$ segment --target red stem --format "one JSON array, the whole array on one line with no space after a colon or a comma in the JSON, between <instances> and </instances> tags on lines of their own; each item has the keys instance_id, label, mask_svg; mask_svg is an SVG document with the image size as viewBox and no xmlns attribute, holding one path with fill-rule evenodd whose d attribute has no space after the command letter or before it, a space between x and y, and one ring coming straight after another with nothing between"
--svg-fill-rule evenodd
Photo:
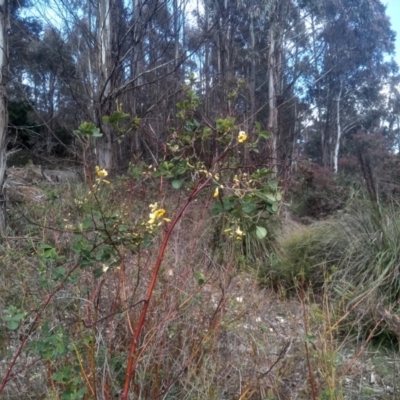
<instances>
[{"instance_id":1,"label":"red stem","mask_svg":"<svg viewBox=\"0 0 400 400\"><path fill-rule=\"evenodd\" d=\"M151 281L148 288L139 320L135 333L132 339L129 353L125 379L121 400L127 400L131 382L131 379L134 373L137 362L134 362L134 355L136 351L139 338L145 322L150 300L152 296L163 259L164 254L170 237L177 223L190 203L201 190L208 185L211 178L210 177L200 185L200 182L198 182L185 202L171 223L161 244L155 266L153 272Z\"/></svg>"},{"instance_id":2,"label":"red stem","mask_svg":"<svg viewBox=\"0 0 400 400\"><path fill-rule=\"evenodd\" d=\"M53 292L49 294L41 310L37 312L36 316L32 322L30 327L27 332L24 336L14 356L0 385L0 394L4 389L4 388L9 380L10 380L10 376L13 369L15 365L17 360L21 354L23 349L24 348L29 337L37 322L41 317L42 314L48 306L50 302L54 296L63 286L69 277L76 268L80 265L77 263L67 274L62 281Z\"/></svg>"}]
</instances>

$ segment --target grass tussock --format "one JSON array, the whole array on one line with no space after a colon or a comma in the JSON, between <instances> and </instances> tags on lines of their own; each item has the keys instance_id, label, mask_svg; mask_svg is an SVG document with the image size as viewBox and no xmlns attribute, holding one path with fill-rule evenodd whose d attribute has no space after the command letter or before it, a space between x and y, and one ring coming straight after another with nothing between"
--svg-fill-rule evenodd
<instances>
[{"instance_id":1,"label":"grass tussock","mask_svg":"<svg viewBox=\"0 0 400 400\"><path fill-rule=\"evenodd\" d=\"M335 298L344 303L358 321L359 326L368 331L385 326L388 331L397 334L399 325L396 315L400 299L400 207L396 204L379 208L366 201L359 201L349 205L345 212L332 219L297 228L279 240L279 259L274 265L273 276L292 285L297 281L309 283L319 290L329 290L331 300Z\"/></svg>"},{"instance_id":2,"label":"grass tussock","mask_svg":"<svg viewBox=\"0 0 400 400\"><path fill-rule=\"evenodd\" d=\"M273 268L272 275L275 280L280 280L291 282L296 279L300 278L306 282L310 282L314 285L318 286L323 284L326 267L330 268L338 264L343 253L343 249L346 248L346 241L345 237L341 235L337 235L335 222L331 221L322 221L309 226L304 226L298 227L285 236L279 238L277 248L278 260L274 263Z\"/></svg>"}]
</instances>

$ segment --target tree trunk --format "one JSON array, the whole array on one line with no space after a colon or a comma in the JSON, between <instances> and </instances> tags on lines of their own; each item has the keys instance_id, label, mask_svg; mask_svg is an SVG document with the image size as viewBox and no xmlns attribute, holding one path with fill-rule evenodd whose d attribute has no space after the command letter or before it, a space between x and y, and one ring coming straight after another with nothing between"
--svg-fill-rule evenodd
<instances>
[{"instance_id":1,"label":"tree trunk","mask_svg":"<svg viewBox=\"0 0 400 400\"><path fill-rule=\"evenodd\" d=\"M270 38L268 60L269 65L268 66L268 108L269 112L268 117L268 130L270 131L272 140L272 168L276 173L277 169L277 162L278 128L277 111L276 104L275 81L275 71L276 67L275 52L275 43L274 24L272 24L270 28L269 34Z\"/></svg>"},{"instance_id":2,"label":"tree trunk","mask_svg":"<svg viewBox=\"0 0 400 400\"><path fill-rule=\"evenodd\" d=\"M177 69L179 61L179 44L180 46L179 35L180 31L179 26L179 15L178 0L173 0L173 11L174 31L174 47L175 45L174 54L174 62L175 72L177 72Z\"/></svg>"},{"instance_id":3,"label":"tree trunk","mask_svg":"<svg viewBox=\"0 0 400 400\"><path fill-rule=\"evenodd\" d=\"M8 127L7 95L5 74L8 63L8 42L7 38L8 20L8 4L7 0L0 0L0 233L2 237L5 233L7 224L6 213L6 192L5 188L6 168L6 138Z\"/></svg>"},{"instance_id":4,"label":"tree trunk","mask_svg":"<svg viewBox=\"0 0 400 400\"><path fill-rule=\"evenodd\" d=\"M343 81L341 81L339 93L336 100L336 108L337 106L336 115L337 134L336 141L334 151L333 159L334 171L336 174L338 171L338 158L340 146L340 142L342 134L341 124L340 117L340 106L342 91L343 85Z\"/></svg>"},{"instance_id":5,"label":"tree trunk","mask_svg":"<svg viewBox=\"0 0 400 400\"><path fill-rule=\"evenodd\" d=\"M254 122L255 118L256 108L255 100L256 78L256 69L255 48L255 44L254 21L254 17L252 11L250 14L250 74L249 85L250 97L249 95L250 101L250 114L248 118L250 127L253 127Z\"/></svg>"},{"instance_id":6,"label":"tree trunk","mask_svg":"<svg viewBox=\"0 0 400 400\"><path fill-rule=\"evenodd\" d=\"M99 99L99 106L97 112L98 125L102 126L103 135L96 143L96 152L97 164L102 168L111 169L112 165L112 155L113 133L111 128L108 124L102 125L102 117L111 112L110 96L112 88L112 81L111 77L112 65L112 53L111 6L111 0L99 0L99 24L100 64L99 68L100 72Z\"/></svg>"},{"instance_id":7,"label":"tree trunk","mask_svg":"<svg viewBox=\"0 0 400 400\"><path fill-rule=\"evenodd\" d=\"M131 77L134 81L135 92L139 89L135 88L142 83L140 63L140 57L142 57L142 51L140 35L142 34L142 26L140 16L141 0L133 0L133 16L132 21L134 25L133 32L133 57L131 69ZM142 146L138 130L134 130L134 151L137 157L142 153ZM133 101L132 99L133 109L135 113L138 105L137 100L137 96L133 95Z\"/></svg>"},{"instance_id":8,"label":"tree trunk","mask_svg":"<svg viewBox=\"0 0 400 400\"><path fill-rule=\"evenodd\" d=\"M95 91L94 74L92 60L92 49L90 41L92 34L92 17L91 0L87 0L88 12L88 37L87 48L88 50L87 55L89 82L89 90L88 90L90 98L90 109L89 114L94 122L96 118L95 111L95 101L94 103L95 95Z\"/></svg>"},{"instance_id":9,"label":"tree trunk","mask_svg":"<svg viewBox=\"0 0 400 400\"><path fill-rule=\"evenodd\" d=\"M205 84L205 111L206 115L210 115L210 101L209 97L210 89L210 44L209 33L210 35L209 28L209 12L210 8L208 2L204 2L205 26L207 37L205 41L205 62L204 66Z\"/></svg>"}]
</instances>

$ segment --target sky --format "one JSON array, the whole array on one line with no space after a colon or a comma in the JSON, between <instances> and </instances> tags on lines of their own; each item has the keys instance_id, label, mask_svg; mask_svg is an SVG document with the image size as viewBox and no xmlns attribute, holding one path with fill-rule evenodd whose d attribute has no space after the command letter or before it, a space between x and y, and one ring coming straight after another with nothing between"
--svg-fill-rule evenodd
<instances>
[{"instance_id":1,"label":"sky","mask_svg":"<svg viewBox=\"0 0 400 400\"><path fill-rule=\"evenodd\" d=\"M397 33L396 40L396 50L395 59L400 67L400 0L381 0L382 3L387 6L386 13L390 18L393 30ZM197 0L186 0L186 10L190 13L196 8L199 3L202 4ZM43 15L41 12L40 14L42 17Z\"/></svg>"},{"instance_id":2,"label":"sky","mask_svg":"<svg viewBox=\"0 0 400 400\"><path fill-rule=\"evenodd\" d=\"M386 5L387 5L386 14L390 17L392 26L392 29L397 32L396 43L396 52L395 59L397 62L399 66L400 64L400 0L383 0L382 3Z\"/></svg>"}]
</instances>

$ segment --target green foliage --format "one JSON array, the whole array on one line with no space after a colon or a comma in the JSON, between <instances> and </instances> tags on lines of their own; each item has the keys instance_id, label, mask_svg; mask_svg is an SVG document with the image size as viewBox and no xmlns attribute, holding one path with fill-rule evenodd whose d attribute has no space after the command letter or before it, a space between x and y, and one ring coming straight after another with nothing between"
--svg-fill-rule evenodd
<instances>
[{"instance_id":1,"label":"green foliage","mask_svg":"<svg viewBox=\"0 0 400 400\"><path fill-rule=\"evenodd\" d=\"M8 110L9 122L10 128L12 133L15 133L15 139L12 140L17 139L18 144L21 144L25 147L30 148L33 144L33 137L32 133L39 133L39 129L37 126L31 127L32 123L30 116L31 111L32 112L33 108L31 104L25 101L21 101L11 100L8 104ZM30 127L29 130L25 128Z\"/></svg>"},{"instance_id":2,"label":"green foliage","mask_svg":"<svg viewBox=\"0 0 400 400\"><path fill-rule=\"evenodd\" d=\"M12 305L10 306L4 310L3 315L1 318L4 322L6 322L8 329L12 330L16 330L19 326L22 320L26 317L27 313L24 311L19 310L18 308Z\"/></svg>"},{"instance_id":3,"label":"green foliage","mask_svg":"<svg viewBox=\"0 0 400 400\"><path fill-rule=\"evenodd\" d=\"M334 221L322 221L309 226L299 227L288 234L278 239L278 261L274 263L274 268L271 272L274 280L283 280L292 284L294 280L298 279L311 283L316 286L323 285L326 267L331 268L339 264L343 255L343 251L348 244L344 235L337 235L336 226Z\"/></svg>"},{"instance_id":4,"label":"green foliage","mask_svg":"<svg viewBox=\"0 0 400 400\"><path fill-rule=\"evenodd\" d=\"M216 119L216 130L223 135L228 133L232 131L235 127L235 122L236 118L232 117L228 117L230 118L226 118L222 119L223 118Z\"/></svg>"},{"instance_id":5,"label":"green foliage","mask_svg":"<svg viewBox=\"0 0 400 400\"><path fill-rule=\"evenodd\" d=\"M240 129L231 117L215 120L215 127L201 122L194 117L199 101L194 91L187 89L186 98L177 105L182 124L174 130L161 158L152 167L144 164L131 165L127 177L108 179L108 171L96 165L90 180L90 187L76 187L67 203L63 191L48 191L46 206L37 205L33 208L36 233L43 239L35 241L31 251L35 266L34 295L28 297L35 310L29 347L46 365L47 375L60 398L67 400L95 397L96 387L100 387L99 371L107 371L103 378L110 382L110 393L120 391L126 370L127 344L135 327L137 304L142 303L148 282L154 281L147 263L155 257L160 229L171 232L187 206L180 212L175 203L168 214L165 204L158 203L155 199L166 197L171 189L190 193L185 204L196 200L215 199L211 212L218 234L216 245L232 250L231 255L239 267L262 260L269 242L272 229L268 229L271 217L278 211L282 195L277 181L272 178L272 171L262 165L246 165L238 160L237 151L247 145L252 151L252 144L248 134ZM210 276L200 265L191 267L191 278L187 281L193 285L193 303L202 303L200 292L209 282ZM10 304L1 317L10 330L17 330L26 316L21 305ZM147 188L151 189L150 200L140 201L134 192L135 202L124 200L130 190L126 184L139 179L150 181ZM123 135L132 129L132 119L119 108L111 115L103 118ZM102 135L98 127L84 121L74 133L86 144ZM111 334L123 343L121 352L103 340ZM179 330L169 326L166 331L170 340L181 340ZM209 351L213 343L205 340L196 344L205 352ZM186 298L181 294L176 304L191 304L191 295ZM206 147L213 134L220 148ZM154 183L158 177L164 192L154 191ZM164 372L160 369L159 375L150 373L150 377L161 381ZM136 378L148 382L149 378L138 373ZM267 133L259 133L257 140L267 137ZM211 161L205 161L204 154L211 155ZM146 322L160 324L150 318ZM123 193L121 197L115 199L116 193ZM147 260L145 266L141 264L143 257ZM199 337L209 334L199 331ZM211 319L217 318L213 309ZM169 179L171 186L162 183ZM123 326L123 333L115 329ZM132 292L128 296L127 284ZM56 232L52 237L47 231ZM176 211L175 220L170 219Z\"/></svg>"},{"instance_id":6,"label":"green foliage","mask_svg":"<svg viewBox=\"0 0 400 400\"><path fill-rule=\"evenodd\" d=\"M73 133L78 136L83 138L94 137L94 138L101 137L102 135L99 128L94 125L93 123L88 122L84 122L79 126L78 130L74 130Z\"/></svg>"},{"instance_id":7,"label":"green foliage","mask_svg":"<svg viewBox=\"0 0 400 400\"><path fill-rule=\"evenodd\" d=\"M131 119L131 118L130 114L125 113L121 112L123 111L117 110L110 116L103 116L102 120L111 124L116 124L121 121L125 121Z\"/></svg>"}]
</instances>

